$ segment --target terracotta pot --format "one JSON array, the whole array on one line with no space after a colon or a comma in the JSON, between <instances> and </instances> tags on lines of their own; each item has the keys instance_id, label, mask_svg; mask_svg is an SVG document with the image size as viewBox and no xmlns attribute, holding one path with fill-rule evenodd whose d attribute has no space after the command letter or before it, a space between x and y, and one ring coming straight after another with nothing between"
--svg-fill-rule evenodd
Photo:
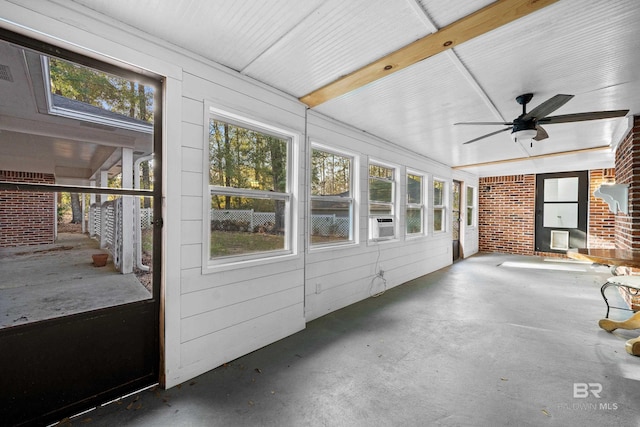
<instances>
[{"instance_id":1,"label":"terracotta pot","mask_svg":"<svg viewBox=\"0 0 640 427\"><path fill-rule=\"evenodd\" d=\"M93 263L95 267L102 267L106 265L108 257L108 254L102 253L98 254L94 254L92 255Z\"/></svg>"}]
</instances>

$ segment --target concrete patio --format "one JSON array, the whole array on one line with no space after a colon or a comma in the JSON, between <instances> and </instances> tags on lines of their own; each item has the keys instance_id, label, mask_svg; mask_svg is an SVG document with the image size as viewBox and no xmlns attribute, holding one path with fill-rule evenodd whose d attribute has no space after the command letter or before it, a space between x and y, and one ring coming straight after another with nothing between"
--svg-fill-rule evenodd
<instances>
[{"instance_id":1,"label":"concrete patio","mask_svg":"<svg viewBox=\"0 0 640 427\"><path fill-rule=\"evenodd\" d=\"M510 255L482 254L470 258L313 321L303 331L215 369L170 390L152 389L140 392L69 421L73 425L106 426L392 426L628 426L640 423L640 359L625 353L625 341L638 335L636 331L604 332L596 324L606 311L598 289L610 274L607 268L578 263ZM616 310L611 315L623 318L630 314Z\"/></svg>"},{"instance_id":2,"label":"concrete patio","mask_svg":"<svg viewBox=\"0 0 640 427\"><path fill-rule=\"evenodd\" d=\"M97 241L79 233L59 233L56 243L49 245L27 246L12 248L0 248L0 328L37 321L149 298L150 294L133 273L124 275L117 272L110 257L107 266L98 268L93 265L91 255L102 252Z\"/></svg>"}]
</instances>

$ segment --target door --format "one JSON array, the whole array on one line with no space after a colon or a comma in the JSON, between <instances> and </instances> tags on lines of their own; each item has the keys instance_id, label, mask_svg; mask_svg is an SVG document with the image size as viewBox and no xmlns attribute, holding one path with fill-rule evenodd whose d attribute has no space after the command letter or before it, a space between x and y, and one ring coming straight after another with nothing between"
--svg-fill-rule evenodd
<instances>
[{"instance_id":1,"label":"door","mask_svg":"<svg viewBox=\"0 0 640 427\"><path fill-rule=\"evenodd\" d=\"M588 171L573 172L536 175L536 190L535 203L536 207L535 238L535 250L539 252L565 253L569 248L584 248L587 244L587 234L589 183Z\"/></svg>"},{"instance_id":2,"label":"door","mask_svg":"<svg viewBox=\"0 0 640 427\"><path fill-rule=\"evenodd\" d=\"M3 425L48 424L159 381L160 364L159 299L161 216L161 80L156 76L123 69L0 29L0 57L3 63L0 104L0 389L0 411ZM107 254L107 264L101 268L91 255Z\"/></svg>"},{"instance_id":3,"label":"door","mask_svg":"<svg viewBox=\"0 0 640 427\"><path fill-rule=\"evenodd\" d=\"M460 226L461 216L460 212L461 196L461 182L454 180L453 182L452 197L453 195L452 214L453 217L452 222L452 238L453 258L453 262L459 259L461 255L460 240Z\"/></svg>"}]
</instances>

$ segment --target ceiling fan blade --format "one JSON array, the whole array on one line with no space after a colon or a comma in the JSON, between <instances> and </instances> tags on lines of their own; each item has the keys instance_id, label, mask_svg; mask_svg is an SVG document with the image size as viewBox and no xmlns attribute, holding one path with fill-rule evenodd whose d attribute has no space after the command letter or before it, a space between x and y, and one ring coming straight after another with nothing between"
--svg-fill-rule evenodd
<instances>
[{"instance_id":1,"label":"ceiling fan blade","mask_svg":"<svg viewBox=\"0 0 640 427\"><path fill-rule=\"evenodd\" d=\"M562 115L546 117L538 120L538 123L549 124L565 123L583 121L604 119L622 117L626 115L630 110L611 110L609 111L602 111L581 113Z\"/></svg>"},{"instance_id":2,"label":"ceiling fan blade","mask_svg":"<svg viewBox=\"0 0 640 427\"><path fill-rule=\"evenodd\" d=\"M526 114L522 119L529 119L533 118L540 119L545 117L562 106L574 97L574 95L557 94L542 103Z\"/></svg>"},{"instance_id":3,"label":"ceiling fan blade","mask_svg":"<svg viewBox=\"0 0 640 427\"><path fill-rule=\"evenodd\" d=\"M501 125L510 126L514 124L511 122L457 122L459 123L454 123L454 125Z\"/></svg>"},{"instance_id":4,"label":"ceiling fan blade","mask_svg":"<svg viewBox=\"0 0 640 427\"><path fill-rule=\"evenodd\" d=\"M468 144L497 134L502 132L507 131L512 129L512 127L508 127L497 131L492 132L465 142L462 144Z\"/></svg>"},{"instance_id":5,"label":"ceiling fan blade","mask_svg":"<svg viewBox=\"0 0 640 427\"><path fill-rule=\"evenodd\" d=\"M537 141L539 141L548 138L549 136L545 129L538 125L536 126L537 134L533 139Z\"/></svg>"}]
</instances>

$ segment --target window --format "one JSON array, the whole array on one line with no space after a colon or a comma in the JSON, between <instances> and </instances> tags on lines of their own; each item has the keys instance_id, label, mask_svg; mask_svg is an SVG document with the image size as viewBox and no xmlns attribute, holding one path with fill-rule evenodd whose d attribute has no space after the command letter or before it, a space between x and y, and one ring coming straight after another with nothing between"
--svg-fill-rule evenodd
<instances>
[{"instance_id":1,"label":"window","mask_svg":"<svg viewBox=\"0 0 640 427\"><path fill-rule=\"evenodd\" d=\"M466 226L475 226L475 187L467 186L466 193Z\"/></svg>"},{"instance_id":2,"label":"window","mask_svg":"<svg viewBox=\"0 0 640 427\"><path fill-rule=\"evenodd\" d=\"M153 101L154 93L152 87L133 80L111 74L57 58L48 58L42 57L42 67L49 75L44 77L50 93L46 100L49 114L91 122L111 127L116 126L120 128L151 134L153 121L154 107Z\"/></svg>"},{"instance_id":3,"label":"window","mask_svg":"<svg viewBox=\"0 0 640 427\"><path fill-rule=\"evenodd\" d=\"M290 251L290 223L291 195L288 191L289 154L292 137L277 132L265 126L235 123L225 117L211 117L209 121L209 187L210 199L209 220L209 259L234 256L257 257L286 253Z\"/></svg>"},{"instance_id":4,"label":"window","mask_svg":"<svg viewBox=\"0 0 640 427\"><path fill-rule=\"evenodd\" d=\"M407 235L416 234L422 234L424 229L423 224L424 219L423 186L424 177L423 176L411 173L407 173L407 191L406 214L406 231Z\"/></svg>"},{"instance_id":5,"label":"window","mask_svg":"<svg viewBox=\"0 0 640 427\"><path fill-rule=\"evenodd\" d=\"M394 215L394 168L371 164L369 166L369 215Z\"/></svg>"},{"instance_id":6,"label":"window","mask_svg":"<svg viewBox=\"0 0 640 427\"><path fill-rule=\"evenodd\" d=\"M376 164L369 164L369 176L368 180L369 186L369 215L373 217L382 216L395 216L395 169L390 167ZM369 229L371 239L373 235L373 230ZM395 230L395 224L392 228ZM389 237L393 237L390 233Z\"/></svg>"},{"instance_id":7,"label":"window","mask_svg":"<svg viewBox=\"0 0 640 427\"><path fill-rule=\"evenodd\" d=\"M433 184L433 197L434 229L435 232L442 231L446 231L446 215L445 217L446 209L445 203L446 195L445 196L446 187L445 182L440 180L434 179Z\"/></svg>"},{"instance_id":8,"label":"window","mask_svg":"<svg viewBox=\"0 0 640 427\"><path fill-rule=\"evenodd\" d=\"M316 147L312 149L311 162L311 210L310 225L311 245L326 245L338 243L353 242L354 205L352 183L353 157L338 154Z\"/></svg>"}]
</instances>

